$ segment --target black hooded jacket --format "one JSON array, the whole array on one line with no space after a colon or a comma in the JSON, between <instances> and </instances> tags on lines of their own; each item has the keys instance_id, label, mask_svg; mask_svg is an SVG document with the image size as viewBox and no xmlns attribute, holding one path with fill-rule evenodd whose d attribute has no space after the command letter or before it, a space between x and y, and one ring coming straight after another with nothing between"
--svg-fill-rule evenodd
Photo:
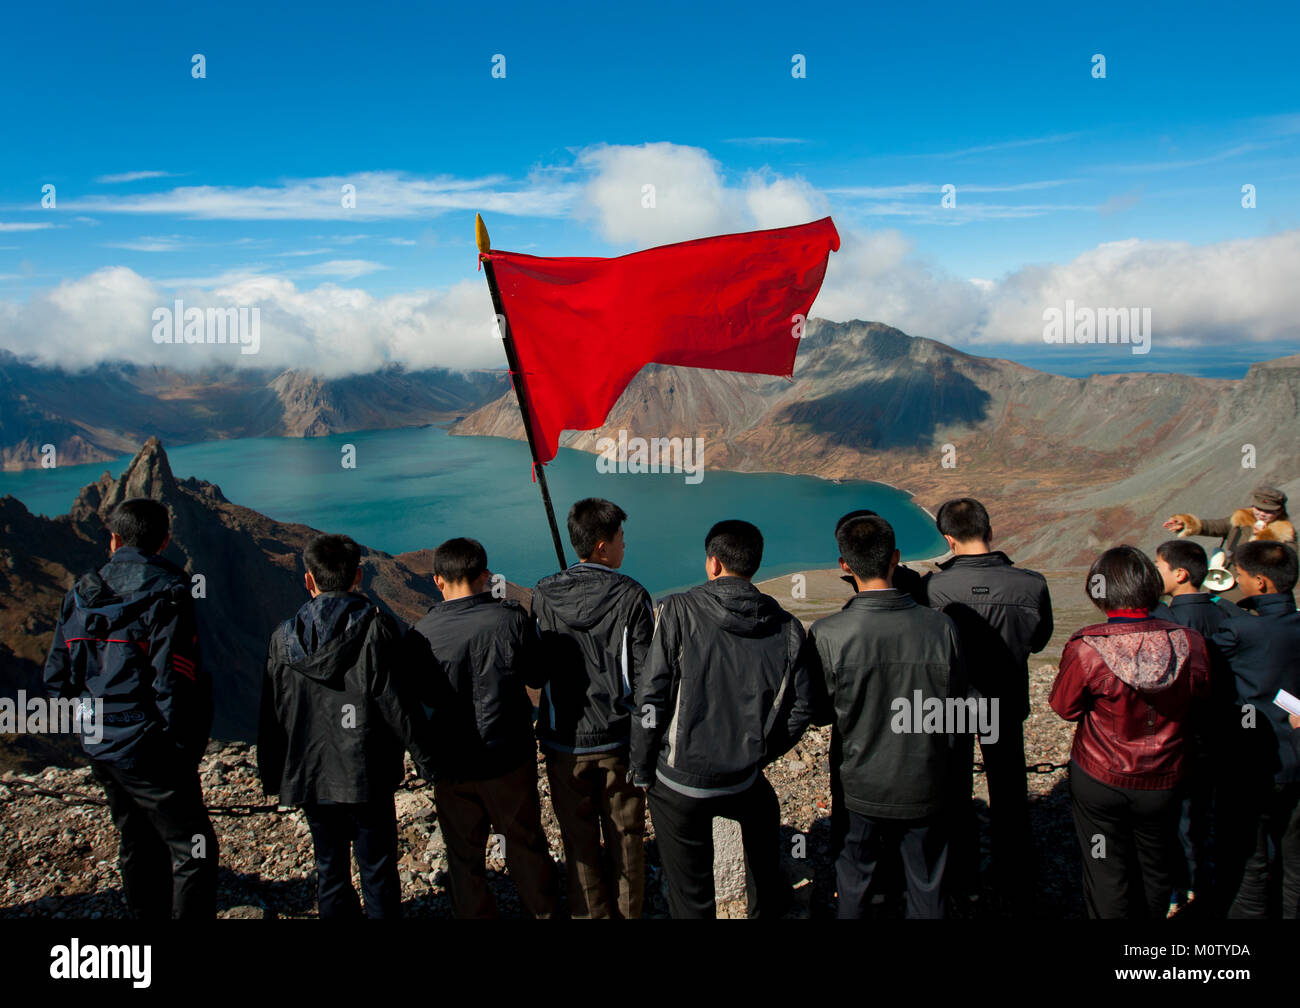
<instances>
[{"instance_id":1,"label":"black hooded jacket","mask_svg":"<svg viewBox=\"0 0 1300 1008\"><path fill-rule=\"evenodd\" d=\"M327 591L308 601L293 618L280 625L271 636L264 685L258 746L259 773L265 793L278 794L285 805L323 802L360 804L392 794L404 778L403 752L408 750L425 776L430 766L426 723L410 681L419 653L406 638L406 629L360 594Z\"/></svg>"},{"instance_id":2,"label":"black hooded jacket","mask_svg":"<svg viewBox=\"0 0 1300 1008\"><path fill-rule=\"evenodd\" d=\"M434 772L455 781L490 779L506 774L537 755L533 729L533 705L524 687L538 687L543 676L540 638L535 624L524 607L513 601L496 599L489 591L436 604L415 626L415 631L429 642L429 664L418 684L427 706L433 709Z\"/></svg>"},{"instance_id":3,"label":"black hooded jacket","mask_svg":"<svg viewBox=\"0 0 1300 1008\"><path fill-rule=\"evenodd\" d=\"M194 605L186 572L165 559L125 545L114 552L101 570L83 575L65 597L44 671L45 688L49 696L68 699L81 696L101 705L102 739L93 743L83 734L83 746L89 757L146 776L165 770L178 761L193 768L207 746L213 713L211 681L200 659Z\"/></svg>"},{"instance_id":4,"label":"black hooded jacket","mask_svg":"<svg viewBox=\"0 0 1300 1008\"><path fill-rule=\"evenodd\" d=\"M590 563L579 563L539 581L532 595L532 610L540 632L544 653L545 679L538 711L537 736L543 748L560 752L581 753L619 750L628 745L630 708L653 632L653 612L649 595L638 582L610 568Z\"/></svg>"},{"instance_id":5,"label":"black hooded jacket","mask_svg":"<svg viewBox=\"0 0 1300 1008\"><path fill-rule=\"evenodd\" d=\"M813 716L812 695L804 650L805 634L799 621L743 578L725 576L659 601L645 673L636 686L636 717L632 720L631 765L635 781L649 783L657 776L678 785L707 791L737 787L790 749L800 738Z\"/></svg>"}]
</instances>

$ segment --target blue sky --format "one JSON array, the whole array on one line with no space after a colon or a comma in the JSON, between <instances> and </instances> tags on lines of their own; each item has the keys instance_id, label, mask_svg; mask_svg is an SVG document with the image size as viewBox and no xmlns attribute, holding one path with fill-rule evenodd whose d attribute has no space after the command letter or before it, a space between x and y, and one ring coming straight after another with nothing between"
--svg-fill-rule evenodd
<instances>
[{"instance_id":1,"label":"blue sky","mask_svg":"<svg viewBox=\"0 0 1300 1008\"><path fill-rule=\"evenodd\" d=\"M414 297L426 312L460 320L475 308L455 286L477 283L471 221L482 208L496 246L547 255L612 255L671 240L831 214L852 247L833 260L823 314L874 319L982 352L1002 352L1046 367L1035 324L1042 304L1077 290L1081 303L1155 304L1157 354L1120 358L1125 367L1199 368L1210 351L1244 361L1300 350L1295 296L1266 265L1300 247L1300 85L1295 46L1300 6L1280 3L1233 11L1214 4L1091 4L1076 11L1015 3L996 10L805 5L783 3L615 5L324 4L293 10L242 4L148 5L88 12L79 5L10 8L0 51L0 86L9 97L0 143L0 344L21 353L63 344L40 326L82 331L88 319L177 290L277 303L297 337L315 346L317 318L348 298L371 298L399 316ZM135 332L129 319L107 327L102 355L121 354ZM642 180L660 188L653 220L637 199ZM340 183L357 185L356 209L339 206ZM404 343L378 346L375 360L403 359ZM206 56L206 79L191 77L192 54ZM56 186L56 208L39 207L43 185ZM793 54L806 56L807 78L791 77ZM943 184L956 186L956 208L940 206ZM1242 185L1255 185L1257 207L1242 208ZM496 53L506 56L505 79L490 75ZM1106 78L1091 75L1096 53L1105 55ZM1194 304L1174 292L1184 284L1205 301ZM1148 287L1127 282L1142 266ZM450 320L429 339L449 340Z\"/></svg>"}]
</instances>

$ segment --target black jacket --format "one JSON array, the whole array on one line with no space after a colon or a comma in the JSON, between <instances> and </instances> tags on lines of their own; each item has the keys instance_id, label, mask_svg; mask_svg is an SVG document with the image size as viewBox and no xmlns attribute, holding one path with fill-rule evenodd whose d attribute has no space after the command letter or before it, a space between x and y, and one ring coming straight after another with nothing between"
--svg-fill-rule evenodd
<instances>
[{"instance_id":1,"label":"black jacket","mask_svg":"<svg viewBox=\"0 0 1300 1008\"><path fill-rule=\"evenodd\" d=\"M1210 691L1208 697L1194 699L1191 718L1193 759L1204 762L1214 759L1225 743L1232 743L1240 727L1241 712L1236 702L1236 691L1233 674L1226 658L1213 641L1213 634L1229 620L1244 616L1246 612L1231 602L1213 600L1209 593L1200 592L1171 597L1169 604L1161 603L1150 613L1153 618L1169 620L1195 630L1205 639L1210 668Z\"/></svg>"},{"instance_id":2,"label":"black jacket","mask_svg":"<svg viewBox=\"0 0 1300 1008\"><path fill-rule=\"evenodd\" d=\"M433 709L433 769L438 776L458 780L479 780L499 777L537 756L533 731L533 704L524 687L539 686L543 677L538 630L528 613L518 602L497 599L489 591L436 604L413 628L428 642L428 665L419 678L425 705Z\"/></svg>"},{"instance_id":3,"label":"black jacket","mask_svg":"<svg viewBox=\"0 0 1300 1008\"><path fill-rule=\"evenodd\" d=\"M271 636L264 683L258 749L259 774L266 794L279 794L282 804L329 803L365 803L396 791L404 776L403 752L409 750L424 775L431 765L424 717L412 686L412 672L420 655L407 638L407 629L360 594L327 591L308 601L293 618L281 624Z\"/></svg>"},{"instance_id":4,"label":"black jacket","mask_svg":"<svg viewBox=\"0 0 1300 1008\"><path fill-rule=\"evenodd\" d=\"M832 721L839 741L840 771L846 807L859 814L894 819L915 819L935 814L944 807L946 788L955 753L952 734L945 731L914 731L913 711L919 690L922 711L929 702L965 697L968 688L957 629L947 615L920 605L901 591L892 589L857 593L840 612L816 621L808 634L814 681L822 685L817 705L817 722Z\"/></svg>"},{"instance_id":5,"label":"black jacket","mask_svg":"<svg viewBox=\"0 0 1300 1008\"><path fill-rule=\"evenodd\" d=\"M598 564L580 563L539 581L532 595L532 610L542 637L546 677L538 710L537 735L543 749L576 753L618 750L628 745L630 717L629 711L653 631L653 612L649 595L638 582L616 571Z\"/></svg>"},{"instance_id":6,"label":"black jacket","mask_svg":"<svg viewBox=\"0 0 1300 1008\"><path fill-rule=\"evenodd\" d=\"M1270 772L1277 783L1300 783L1300 733L1290 727L1287 713L1273 702L1280 688L1300 697L1300 618L1292 594L1276 593L1245 598L1238 605L1244 615L1224 622L1210 640L1223 653L1234 675L1238 713L1238 728L1231 754L1243 766L1259 773ZM1254 729L1239 708L1248 705L1254 708Z\"/></svg>"},{"instance_id":7,"label":"black jacket","mask_svg":"<svg viewBox=\"0 0 1300 1008\"><path fill-rule=\"evenodd\" d=\"M911 597L919 603L925 604L924 589L928 575L923 575L902 563L898 563L895 567L891 582L892 587L896 588ZM844 582L856 593L857 589L854 577L849 574L841 575L840 580Z\"/></svg>"},{"instance_id":8,"label":"black jacket","mask_svg":"<svg viewBox=\"0 0 1300 1008\"><path fill-rule=\"evenodd\" d=\"M1243 611L1237 606L1225 601L1215 602L1209 593L1200 592L1171 597L1170 603L1160 603L1151 613L1152 618L1165 619L1197 630L1207 641L1222 625L1226 620L1240 616Z\"/></svg>"},{"instance_id":9,"label":"black jacket","mask_svg":"<svg viewBox=\"0 0 1300 1008\"><path fill-rule=\"evenodd\" d=\"M656 775L691 788L714 790L737 786L794 746L812 717L812 696L804 648L805 634L799 621L744 579L727 576L660 600L656 611L655 630L644 674L636 686L637 717L632 721L631 760L634 780L650 784Z\"/></svg>"},{"instance_id":10,"label":"black jacket","mask_svg":"<svg viewBox=\"0 0 1300 1008\"><path fill-rule=\"evenodd\" d=\"M926 576L923 591L927 604L949 616L957 627L971 685L984 696L999 698L1002 716L1024 720L1029 714L1028 655L1042 651L1049 641L1054 629L1052 607L1047 581L1040 573L1016 567L1004 553L996 551L985 554L955 556L938 565L940 569Z\"/></svg>"},{"instance_id":11,"label":"black jacket","mask_svg":"<svg viewBox=\"0 0 1300 1008\"><path fill-rule=\"evenodd\" d=\"M103 738L93 743L83 734L83 747L91 758L147 776L178 761L193 767L206 749L213 713L211 680L200 659L194 606L187 573L167 560L131 547L120 547L99 571L84 575L65 596L44 671L45 690L52 698L84 698L101 703Z\"/></svg>"}]
</instances>

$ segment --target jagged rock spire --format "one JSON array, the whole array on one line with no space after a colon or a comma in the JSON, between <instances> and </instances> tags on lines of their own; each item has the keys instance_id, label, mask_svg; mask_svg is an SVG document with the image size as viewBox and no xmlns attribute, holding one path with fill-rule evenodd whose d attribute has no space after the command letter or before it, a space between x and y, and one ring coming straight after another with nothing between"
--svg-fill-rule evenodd
<instances>
[{"instance_id":1,"label":"jagged rock spire","mask_svg":"<svg viewBox=\"0 0 1300 1008\"><path fill-rule=\"evenodd\" d=\"M100 503L101 514L106 512L124 500L136 497L145 497L162 500L172 497L176 489L176 481L169 464L164 448L157 437L150 437L126 469L122 476L107 487Z\"/></svg>"}]
</instances>

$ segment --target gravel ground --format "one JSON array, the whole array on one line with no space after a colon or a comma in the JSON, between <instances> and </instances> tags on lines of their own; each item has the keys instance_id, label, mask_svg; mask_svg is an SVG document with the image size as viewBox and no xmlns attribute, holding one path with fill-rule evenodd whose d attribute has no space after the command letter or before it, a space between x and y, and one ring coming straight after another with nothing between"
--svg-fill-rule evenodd
<instances>
[{"instance_id":1,"label":"gravel ground","mask_svg":"<svg viewBox=\"0 0 1300 1008\"><path fill-rule=\"evenodd\" d=\"M102 793L86 767L63 766L32 773L7 773L0 788L0 917L109 918L126 915L116 861L117 835L103 805L70 803L36 793L31 788L102 799ZM289 811L254 814L217 814L212 817L220 845L219 914L224 917L315 917L315 877L310 836L301 812ZM809 731L794 750L766 771L781 801L784 862L797 891L791 917L824 917L833 914L833 875L829 861L828 728ZM451 913L445 874L446 860L431 790L411 772L397 798L404 914L414 917L448 917ZM1041 861L1039 916L1079 917L1078 858L1062 771L1029 777L1034 829ZM255 772L255 751L245 744L212 745L201 766L201 778L209 807L265 804ZM1067 756L1071 730L1045 706L1055 667L1043 665L1033 673L1033 715L1025 727L1028 762L1064 763ZM652 822L648 831L646 917L667 917ZM491 881L502 916L520 916L522 912L502 862L489 860ZM987 889L980 900L953 906L955 917L996 917L997 901ZM554 856L561 859L560 837L539 763L544 824ZM881 917L900 916L899 902L891 897L876 909ZM744 916L744 901L719 905L719 916ZM795 833L806 835L806 858L792 859ZM976 775L976 799L983 821L986 810L983 777Z\"/></svg>"}]
</instances>

